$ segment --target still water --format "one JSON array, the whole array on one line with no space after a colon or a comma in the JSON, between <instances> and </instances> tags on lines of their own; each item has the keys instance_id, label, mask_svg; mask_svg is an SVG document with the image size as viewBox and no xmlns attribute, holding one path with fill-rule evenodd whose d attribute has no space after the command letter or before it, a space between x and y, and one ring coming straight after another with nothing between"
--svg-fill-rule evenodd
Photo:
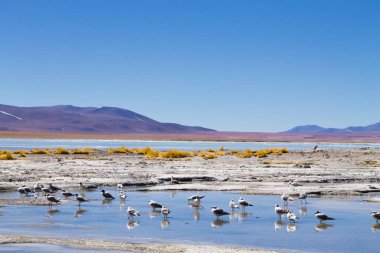
<instances>
[{"instance_id":1,"label":"still water","mask_svg":"<svg viewBox=\"0 0 380 253\"><path fill-rule=\"evenodd\" d=\"M221 192L201 192L206 196L202 201L203 208L195 208L187 205L187 197L197 192L127 192L128 197L125 202L116 199L112 201L103 201L100 191L86 193L86 197L92 200L84 204L79 208L75 201L65 201L61 204L52 208L45 206L14 206L6 205L0 209L0 233L72 238L73 237L100 239L109 239L130 242L158 242L165 241L169 242L219 244L247 247L278 249L286 251L311 252L377 252L380 235L380 226L370 216L371 210L380 210L380 204L362 202L362 198L339 199L335 198L309 198L307 204L301 204L298 200L288 207L301 218L294 224L290 223L283 217L281 222L274 213L274 204L283 204L279 196L248 195L243 197L253 202L255 206L247 208L245 212L238 210L230 215L216 219L210 211L210 207L215 205L228 210L228 203L231 198L236 200L241 196L237 193ZM149 199L154 199L170 208L172 212L167 220L163 219L160 213L152 211L148 204ZM337 219L321 224L313 215L318 209ZM141 216L129 221L125 212L129 205L141 212ZM19 198L17 193L1 193L0 198ZM111 192L117 195L116 190Z\"/></svg>"},{"instance_id":2,"label":"still water","mask_svg":"<svg viewBox=\"0 0 380 253\"><path fill-rule=\"evenodd\" d=\"M223 146L225 149L234 150L254 149L254 150L274 147L278 148L282 147L286 147L291 150L311 150L317 143L320 149L347 149L371 147L372 148L380 148L380 143L364 144L334 143L318 143L280 142L227 142L205 141L152 141L118 140L92 140L78 139L74 140L62 139L0 139L0 150L5 149L11 150L41 148L56 148L60 147L67 148L83 148L87 147L97 149L103 149L114 148L122 146L133 148L141 148L149 146L154 149L161 150L176 149L187 150L214 149L218 149Z\"/></svg>"}]
</instances>

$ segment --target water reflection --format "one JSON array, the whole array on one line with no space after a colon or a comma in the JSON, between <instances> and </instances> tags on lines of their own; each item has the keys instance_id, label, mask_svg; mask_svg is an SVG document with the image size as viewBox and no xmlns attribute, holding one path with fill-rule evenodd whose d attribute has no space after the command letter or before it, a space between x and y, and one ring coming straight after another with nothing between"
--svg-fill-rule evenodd
<instances>
[{"instance_id":1,"label":"water reflection","mask_svg":"<svg viewBox=\"0 0 380 253\"><path fill-rule=\"evenodd\" d=\"M321 222L322 223L317 224L315 227L315 229L318 233L323 232L323 231L328 229L334 227L334 225Z\"/></svg>"},{"instance_id":2,"label":"water reflection","mask_svg":"<svg viewBox=\"0 0 380 253\"><path fill-rule=\"evenodd\" d=\"M198 209L193 209L193 216L195 221L198 221L200 218L200 211L199 213Z\"/></svg>"},{"instance_id":3,"label":"water reflection","mask_svg":"<svg viewBox=\"0 0 380 253\"><path fill-rule=\"evenodd\" d=\"M46 217L49 218L50 218L56 214L60 212L57 208L51 208L53 209L49 209L46 214Z\"/></svg>"},{"instance_id":4,"label":"water reflection","mask_svg":"<svg viewBox=\"0 0 380 253\"><path fill-rule=\"evenodd\" d=\"M275 231L277 231L281 229L285 224L286 226L286 222L285 222L281 220L277 220L276 222L275 220L275 228L274 226Z\"/></svg>"},{"instance_id":5,"label":"water reflection","mask_svg":"<svg viewBox=\"0 0 380 253\"><path fill-rule=\"evenodd\" d=\"M168 219L163 219L165 220L162 220L160 224L161 224L161 228L164 229L169 228L167 227L171 224L170 223Z\"/></svg>"},{"instance_id":6,"label":"water reflection","mask_svg":"<svg viewBox=\"0 0 380 253\"><path fill-rule=\"evenodd\" d=\"M307 217L307 207L304 206L300 208L299 211L300 215L303 217Z\"/></svg>"},{"instance_id":7,"label":"water reflection","mask_svg":"<svg viewBox=\"0 0 380 253\"><path fill-rule=\"evenodd\" d=\"M103 205L110 205L112 203L113 199L103 199L102 202Z\"/></svg>"},{"instance_id":8,"label":"water reflection","mask_svg":"<svg viewBox=\"0 0 380 253\"><path fill-rule=\"evenodd\" d=\"M75 211L74 216L76 218L78 218L82 216L86 211L87 213L87 210L85 209L83 209L80 207Z\"/></svg>"},{"instance_id":9,"label":"water reflection","mask_svg":"<svg viewBox=\"0 0 380 253\"><path fill-rule=\"evenodd\" d=\"M371 225L371 230L372 232L376 232L380 231L380 223L373 223L375 224Z\"/></svg>"},{"instance_id":10,"label":"water reflection","mask_svg":"<svg viewBox=\"0 0 380 253\"><path fill-rule=\"evenodd\" d=\"M239 221L242 221L246 219L251 216L252 216L252 213L243 211L239 213L238 216L237 215Z\"/></svg>"},{"instance_id":11,"label":"water reflection","mask_svg":"<svg viewBox=\"0 0 380 253\"><path fill-rule=\"evenodd\" d=\"M126 224L128 230L130 230L134 229L139 226L139 222L134 220L130 220L127 224L127 226Z\"/></svg>"},{"instance_id":12,"label":"water reflection","mask_svg":"<svg viewBox=\"0 0 380 253\"><path fill-rule=\"evenodd\" d=\"M211 227L215 228L219 228L223 226L224 225L229 223L230 222L222 219L218 219L218 218L214 220L213 220L211 224Z\"/></svg>"},{"instance_id":13,"label":"water reflection","mask_svg":"<svg viewBox=\"0 0 380 253\"><path fill-rule=\"evenodd\" d=\"M289 223L288 225L287 223L287 232L290 234L294 232L298 229L298 225L297 225L293 223Z\"/></svg>"},{"instance_id":14,"label":"water reflection","mask_svg":"<svg viewBox=\"0 0 380 253\"><path fill-rule=\"evenodd\" d=\"M161 214L160 210L153 210L149 212L149 216L150 218L154 218L160 215L161 215Z\"/></svg>"}]
</instances>

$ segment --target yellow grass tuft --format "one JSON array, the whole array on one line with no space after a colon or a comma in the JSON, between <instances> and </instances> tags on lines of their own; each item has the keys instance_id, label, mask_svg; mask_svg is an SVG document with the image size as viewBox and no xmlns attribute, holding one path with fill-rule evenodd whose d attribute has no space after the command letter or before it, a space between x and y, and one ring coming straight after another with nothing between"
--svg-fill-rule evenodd
<instances>
[{"instance_id":1,"label":"yellow grass tuft","mask_svg":"<svg viewBox=\"0 0 380 253\"><path fill-rule=\"evenodd\" d=\"M61 148L57 148L54 152L56 154L70 154L70 151L64 148L60 147Z\"/></svg>"},{"instance_id":2,"label":"yellow grass tuft","mask_svg":"<svg viewBox=\"0 0 380 253\"><path fill-rule=\"evenodd\" d=\"M194 157L196 155L195 152L189 151L173 150L169 150L167 151L159 152L159 157L164 158L179 158Z\"/></svg>"},{"instance_id":3,"label":"yellow grass tuft","mask_svg":"<svg viewBox=\"0 0 380 253\"><path fill-rule=\"evenodd\" d=\"M7 151L8 150L4 150L0 152L1 153L0 158L0 160L12 160L16 159L12 156L11 152Z\"/></svg>"},{"instance_id":4,"label":"yellow grass tuft","mask_svg":"<svg viewBox=\"0 0 380 253\"><path fill-rule=\"evenodd\" d=\"M94 152L94 150L90 148L85 148L81 149L72 149L71 152L73 154L89 154Z\"/></svg>"}]
</instances>

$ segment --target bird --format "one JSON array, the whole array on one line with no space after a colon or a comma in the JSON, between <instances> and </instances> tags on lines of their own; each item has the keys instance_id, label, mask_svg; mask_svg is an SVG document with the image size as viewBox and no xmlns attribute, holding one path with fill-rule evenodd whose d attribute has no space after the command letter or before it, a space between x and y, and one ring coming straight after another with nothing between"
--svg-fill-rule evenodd
<instances>
[{"instance_id":1,"label":"bird","mask_svg":"<svg viewBox=\"0 0 380 253\"><path fill-rule=\"evenodd\" d=\"M84 193L85 189L85 187L81 181L79 184L79 191L82 195Z\"/></svg>"},{"instance_id":2,"label":"bird","mask_svg":"<svg viewBox=\"0 0 380 253\"><path fill-rule=\"evenodd\" d=\"M162 206L161 210L161 214L163 214L165 220L166 219L167 219L168 216L171 212L171 210L164 206Z\"/></svg>"},{"instance_id":3,"label":"bird","mask_svg":"<svg viewBox=\"0 0 380 253\"><path fill-rule=\"evenodd\" d=\"M124 191L119 191L119 196L121 200L125 200L127 197L127 196Z\"/></svg>"},{"instance_id":4,"label":"bird","mask_svg":"<svg viewBox=\"0 0 380 253\"><path fill-rule=\"evenodd\" d=\"M244 200L241 196L238 201L239 205L241 205L243 210L246 209L244 208L248 206L252 206L254 205L250 203L245 200Z\"/></svg>"},{"instance_id":5,"label":"bird","mask_svg":"<svg viewBox=\"0 0 380 253\"><path fill-rule=\"evenodd\" d=\"M35 193L40 192L41 192L43 187L43 185L41 185L38 183L37 182L34 186L34 192L37 192Z\"/></svg>"},{"instance_id":6,"label":"bird","mask_svg":"<svg viewBox=\"0 0 380 253\"><path fill-rule=\"evenodd\" d=\"M289 201L293 201L293 197L292 199L288 194L283 193L281 197L284 202L284 206L288 206Z\"/></svg>"},{"instance_id":7,"label":"bird","mask_svg":"<svg viewBox=\"0 0 380 253\"><path fill-rule=\"evenodd\" d=\"M173 178L173 176L171 176L171 182L170 180L171 184L179 184L179 181Z\"/></svg>"},{"instance_id":8,"label":"bird","mask_svg":"<svg viewBox=\"0 0 380 253\"><path fill-rule=\"evenodd\" d=\"M371 185L368 185L368 188L374 190L380 189L376 187Z\"/></svg>"},{"instance_id":9,"label":"bird","mask_svg":"<svg viewBox=\"0 0 380 253\"><path fill-rule=\"evenodd\" d=\"M290 181L289 184L291 186L291 190L293 190L294 191L296 187L302 186L302 184L295 181Z\"/></svg>"},{"instance_id":10,"label":"bird","mask_svg":"<svg viewBox=\"0 0 380 253\"><path fill-rule=\"evenodd\" d=\"M218 219L220 216L229 215L231 214L225 211L221 208L216 207L218 206L213 206L211 210L214 215L215 215Z\"/></svg>"},{"instance_id":11,"label":"bird","mask_svg":"<svg viewBox=\"0 0 380 253\"><path fill-rule=\"evenodd\" d=\"M66 198L73 196L75 195L70 192L67 192L64 190L63 189L61 195L65 197Z\"/></svg>"},{"instance_id":12,"label":"bird","mask_svg":"<svg viewBox=\"0 0 380 253\"><path fill-rule=\"evenodd\" d=\"M128 216L129 214L128 220L129 218L134 219L132 218L136 216L140 216L140 215L139 211L137 211L129 206L127 210Z\"/></svg>"},{"instance_id":13,"label":"bird","mask_svg":"<svg viewBox=\"0 0 380 253\"><path fill-rule=\"evenodd\" d=\"M286 214L286 210L285 210L278 205L280 204L276 204L275 207L275 212L279 217L281 220L281 216L285 214Z\"/></svg>"},{"instance_id":14,"label":"bird","mask_svg":"<svg viewBox=\"0 0 380 253\"><path fill-rule=\"evenodd\" d=\"M54 186L50 183L49 186L49 190L53 192L54 193L60 190L63 190L61 188Z\"/></svg>"},{"instance_id":15,"label":"bird","mask_svg":"<svg viewBox=\"0 0 380 253\"><path fill-rule=\"evenodd\" d=\"M301 202L302 204L303 199L306 205L306 203L307 193L305 192L299 194L299 199Z\"/></svg>"},{"instance_id":16,"label":"bird","mask_svg":"<svg viewBox=\"0 0 380 253\"><path fill-rule=\"evenodd\" d=\"M48 194L46 197L49 202L49 206L52 206L54 202L56 204L60 203L60 200L55 197L55 196Z\"/></svg>"},{"instance_id":17,"label":"bird","mask_svg":"<svg viewBox=\"0 0 380 253\"><path fill-rule=\"evenodd\" d=\"M318 149L318 145L316 145L313 147L313 151L316 151Z\"/></svg>"},{"instance_id":18,"label":"bird","mask_svg":"<svg viewBox=\"0 0 380 253\"><path fill-rule=\"evenodd\" d=\"M118 183L117 186L118 189L123 189L123 185L120 183Z\"/></svg>"},{"instance_id":19,"label":"bird","mask_svg":"<svg viewBox=\"0 0 380 253\"><path fill-rule=\"evenodd\" d=\"M148 202L150 206L154 209L158 208L162 208L164 206L160 204L159 203L153 200L149 200L149 202Z\"/></svg>"},{"instance_id":20,"label":"bird","mask_svg":"<svg viewBox=\"0 0 380 253\"><path fill-rule=\"evenodd\" d=\"M372 210L371 215L375 220L376 218L376 222L377 224L378 220L380 220L380 212L374 211L373 212Z\"/></svg>"},{"instance_id":21,"label":"bird","mask_svg":"<svg viewBox=\"0 0 380 253\"><path fill-rule=\"evenodd\" d=\"M75 196L77 201L78 201L79 204L77 205L79 206L82 204L80 203L87 202L89 201L85 199L84 198L84 197L80 195L76 194L73 195Z\"/></svg>"},{"instance_id":22,"label":"bird","mask_svg":"<svg viewBox=\"0 0 380 253\"><path fill-rule=\"evenodd\" d=\"M107 199L115 199L115 197L114 197L108 192L103 189L101 191L104 198Z\"/></svg>"},{"instance_id":23,"label":"bird","mask_svg":"<svg viewBox=\"0 0 380 253\"><path fill-rule=\"evenodd\" d=\"M17 190L20 194L20 196L24 194L24 195L27 194L23 186L21 188L20 186Z\"/></svg>"},{"instance_id":24,"label":"bird","mask_svg":"<svg viewBox=\"0 0 380 253\"><path fill-rule=\"evenodd\" d=\"M318 211L316 212L315 213L315 217L319 219L320 221L331 220L335 220L335 218L330 217L323 213L319 211Z\"/></svg>"},{"instance_id":25,"label":"bird","mask_svg":"<svg viewBox=\"0 0 380 253\"><path fill-rule=\"evenodd\" d=\"M27 194L28 194L32 192L30 188L24 185L23 184L23 188L26 193Z\"/></svg>"},{"instance_id":26,"label":"bird","mask_svg":"<svg viewBox=\"0 0 380 253\"><path fill-rule=\"evenodd\" d=\"M239 206L232 198L229 203L229 205L232 210L237 209L239 209Z\"/></svg>"},{"instance_id":27,"label":"bird","mask_svg":"<svg viewBox=\"0 0 380 253\"><path fill-rule=\"evenodd\" d=\"M41 189L44 194L50 194L54 192L50 190L50 188L44 186L43 185Z\"/></svg>"},{"instance_id":28,"label":"bird","mask_svg":"<svg viewBox=\"0 0 380 253\"><path fill-rule=\"evenodd\" d=\"M193 195L189 197L188 200L188 201L192 201L190 200L194 201L195 199L199 199L200 200L204 198L206 196L195 195Z\"/></svg>"},{"instance_id":29,"label":"bird","mask_svg":"<svg viewBox=\"0 0 380 253\"><path fill-rule=\"evenodd\" d=\"M296 215L289 210L286 211L286 212L288 220L290 221L288 222L294 222L298 219L299 219Z\"/></svg>"}]
</instances>

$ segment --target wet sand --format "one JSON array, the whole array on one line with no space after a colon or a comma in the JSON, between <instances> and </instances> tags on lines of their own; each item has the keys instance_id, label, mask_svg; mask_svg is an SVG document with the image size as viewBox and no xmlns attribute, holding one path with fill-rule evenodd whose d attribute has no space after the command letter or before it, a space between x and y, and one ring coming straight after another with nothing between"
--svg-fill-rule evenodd
<instances>
[{"instance_id":1,"label":"wet sand","mask_svg":"<svg viewBox=\"0 0 380 253\"><path fill-rule=\"evenodd\" d=\"M115 186L118 182L134 190L151 191L177 190L198 191L237 191L249 194L281 194L285 192L306 192L325 195L358 195L370 192L380 192L380 149L355 149L357 150L293 151L280 155L270 155L264 158L241 158L231 155L221 156L215 159L205 160L199 157L193 157L178 159L147 159L143 155L127 154L109 154L103 151L99 151L88 155L29 155L23 158L18 156L17 160L0 161L0 190L14 191L20 186L24 184L31 187L38 182L43 184L52 183L64 188L79 189L79 182L83 182L88 187L98 187ZM180 184L173 184L170 180L172 176ZM292 181L296 185L291 187Z\"/></svg>"}]
</instances>

